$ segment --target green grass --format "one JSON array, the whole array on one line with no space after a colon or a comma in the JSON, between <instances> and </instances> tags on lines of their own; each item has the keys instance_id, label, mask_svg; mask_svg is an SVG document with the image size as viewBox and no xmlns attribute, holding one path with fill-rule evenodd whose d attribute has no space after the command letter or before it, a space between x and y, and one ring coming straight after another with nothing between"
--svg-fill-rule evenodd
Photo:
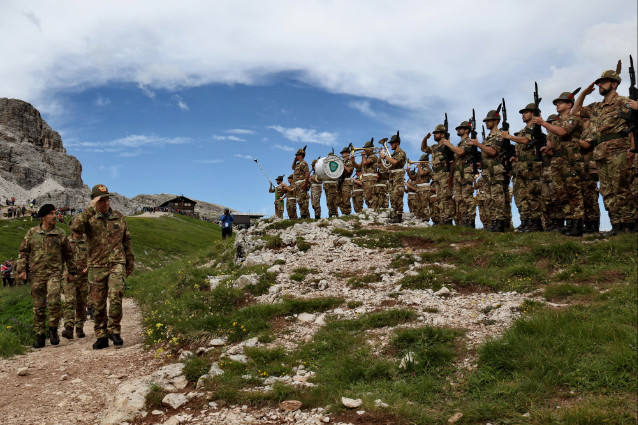
<instances>
[{"instance_id":1,"label":"green grass","mask_svg":"<svg viewBox=\"0 0 638 425\"><path fill-rule=\"evenodd\" d=\"M304 281L307 276L307 275L317 273L317 270L304 267L300 267L292 270L293 273L289 276L291 280L299 282Z\"/></svg>"},{"instance_id":2,"label":"green grass","mask_svg":"<svg viewBox=\"0 0 638 425\"><path fill-rule=\"evenodd\" d=\"M25 345L29 345L33 342L35 335L32 328L33 324L32 300L30 294L30 288L26 286L18 286L11 288L0 288L0 357L8 357L26 352Z\"/></svg>"},{"instance_id":3,"label":"green grass","mask_svg":"<svg viewBox=\"0 0 638 425\"><path fill-rule=\"evenodd\" d=\"M162 401L166 394L162 387L159 384L151 383L149 392L145 395L145 404L148 409L158 409L163 408Z\"/></svg>"},{"instance_id":4,"label":"green grass","mask_svg":"<svg viewBox=\"0 0 638 425\"><path fill-rule=\"evenodd\" d=\"M367 274L359 276L354 276L349 278L346 283L352 288L362 288L369 287L369 283L381 282L382 277L380 273L370 273L372 274Z\"/></svg>"},{"instance_id":5,"label":"green grass","mask_svg":"<svg viewBox=\"0 0 638 425\"><path fill-rule=\"evenodd\" d=\"M211 364L210 360L204 357L190 356L184 363L183 375L191 382L196 383L201 376L205 374L210 370Z\"/></svg>"}]
</instances>

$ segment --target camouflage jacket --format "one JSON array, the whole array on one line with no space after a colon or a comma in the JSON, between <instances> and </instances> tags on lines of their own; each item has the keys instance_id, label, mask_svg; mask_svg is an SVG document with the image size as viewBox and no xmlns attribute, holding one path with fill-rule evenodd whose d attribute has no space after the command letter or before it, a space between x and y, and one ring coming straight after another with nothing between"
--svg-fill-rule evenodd
<instances>
[{"instance_id":1,"label":"camouflage jacket","mask_svg":"<svg viewBox=\"0 0 638 425\"><path fill-rule=\"evenodd\" d=\"M19 248L19 254L16 269L17 275L28 270L30 275L47 274L62 274L65 262L70 273L75 274L77 268L73 260L73 253L67 237L62 229L55 227L49 231L45 231L40 225L30 229L25 236Z\"/></svg>"},{"instance_id":2,"label":"camouflage jacket","mask_svg":"<svg viewBox=\"0 0 638 425\"><path fill-rule=\"evenodd\" d=\"M343 159L344 167L343 176L345 179L343 183L349 184L350 183L349 178L353 175L354 171L354 165L351 160L350 158L345 159L341 158ZM345 166L346 167L352 168L352 170L349 174L345 169Z\"/></svg>"},{"instance_id":3,"label":"camouflage jacket","mask_svg":"<svg viewBox=\"0 0 638 425\"><path fill-rule=\"evenodd\" d=\"M72 249L73 254L73 258L77 269L77 277L86 277L89 271L85 272L82 271L88 267L88 245L85 238L77 239L69 238L69 243Z\"/></svg>"},{"instance_id":4,"label":"camouflage jacket","mask_svg":"<svg viewBox=\"0 0 638 425\"><path fill-rule=\"evenodd\" d=\"M437 145L433 145L431 151L432 149L432 168L435 173L442 172L448 172L450 171L446 164L444 152L445 146L442 142Z\"/></svg>"},{"instance_id":5,"label":"camouflage jacket","mask_svg":"<svg viewBox=\"0 0 638 425\"><path fill-rule=\"evenodd\" d=\"M368 155L367 158L371 163L367 165L362 165L362 173L365 174L376 174L377 170L377 166L378 158L376 155L372 154L373 155Z\"/></svg>"},{"instance_id":6,"label":"camouflage jacket","mask_svg":"<svg viewBox=\"0 0 638 425\"><path fill-rule=\"evenodd\" d=\"M489 155L485 152L481 150L482 161L484 164L494 160L501 161L498 159L498 155L501 151L503 147L503 140L502 133L500 129L496 129L495 131L490 133L486 138L483 144L486 146L493 148L497 153L493 156Z\"/></svg>"},{"instance_id":7,"label":"camouflage jacket","mask_svg":"<svg viewBox=\"0 0 638 425\"><path fill-rule=\"evenodd\" d=\"M465 155L459 155L456 153L454 154L455 162L455 170L459 171L465 168L472 166L472 160L471 153L472 147L469 143L470 138L468 137L463 139L458 143L457 147L463 149Z\"/></svg>"},{"instance_id":8,"label":"camouflage jacket","mask_svg":"<svg viewBox=\"0 0 638 425\"><path fill-rule=\"evenodd\" d=\"M587 142L593 142L597 145L594 150L594 160L602 159L608 155L608 153L628 149L630 144L628 135L620 134L624 132L628 129L629 125L625 118L621 115L630 114L630 110L628 106L628 98L618 95L616 92L609 102L596 102L581 108L580 113L581 118L589 118L589 126L582 134L581 139ZM618 134L618 137L602 141L601 137L613 137L614 134Z\"/></svg>"},{"instance_id":9,"label":"camouflage jacket","mask_svg":"<svg viewBox=\"0 0 638 425\"><path fill-rule=\"evenodd\" d=\"M396 150L392 153L392 159L394 159L398 161L396 165L392 165L390 169L394 170L399 169L403 169L406 163L407 159L406 153L398 146Z\"/></svg>"},{"instance_id":10,"label":"camouflage jacket","mask_svg":"<svg viewBox=\"0 0 638 425\"><path fill-rule=\"evenodd\" d=\"M106 267L112 264L125 264L127 271L132 271L134 267L134 255L132 250L130 233L123 215L116 211L110 210L108 215L102 215L93 207L87 207L73 222L71 226L71 231L81 234L86 234L89 252L88 257L88 267Z\"/></svg>"},{"instance_id":11,"label":"camouflage jacket","mask_svg":"<svg viewBox=\"0 0 638 425\"><path fill-rule=\"evenodd\" d=\"M531 162L535 160L535 149L531 147L529 143L528 144L518 143L514 143L515 147L516 157L518 162ZM520 130L521 131L516 134L520 137L524 137L531 141L533 132L533 123Z\"/></svg>"},{"instance_id":12,"label":"camouflage jacket","mask_svg":"<svg viewBox=\"0 0 638 425\"><path fill-rule=\"evenodd\" d=\"M417 169L417 173L415 182L418 184L425 183L429 183L432 179L432 171L429 165L427 164L421 164L422 170Z\"/></svg>"},{"instance_id":13,"label":"camouflage jacket","mask_svg":"<svg viewBox=\"0 0 638 425\"><path fill-rule=\"evenodd\" d=\"M296 165L293 172L293 180L296 184L297 181L305 180L306 176L306 172L307 174L309 172L309 168L308 163L304 160L300 160Z\"/></svg>"},{"instance_id":14,"label":"camouflage jacket","mask_svg":"<svg viewBox=\"0 0 638 425\"><path fill-rule=\"evenodd\" d=\"M552 141L553 144L552 149L554 156L569 156L573 159L573 155L580 154L579 142L582 131L582 122L580 118L572 114L568 114L566 117L559 117L559 119L553 124L566 130L567 134L561 138L553 134Z\"/></svg>"}]
</instances>

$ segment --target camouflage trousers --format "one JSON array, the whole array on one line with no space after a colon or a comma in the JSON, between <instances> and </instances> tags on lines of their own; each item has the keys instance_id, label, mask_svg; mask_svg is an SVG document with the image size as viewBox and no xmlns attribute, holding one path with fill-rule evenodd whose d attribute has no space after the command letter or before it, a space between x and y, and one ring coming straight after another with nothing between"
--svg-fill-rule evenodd
<instances>
[{"instance_id":1,"label":"camouflage trousers","mask_svg":"<svg viewBox=\"0 0 638 425\"><path fill-rule=\"evenodd\" d=\"M304 181L300 180L300 181L295 182L295 195L299 208L300 218L310 218L309 211L309 198L308 191L303 189Z\"/></svg>"},{"instance_id":2,"label":"camouflage trousers","mask_svg":"<svg viewBox=\"0 0 638 425\"><path fill-rule=\"evenodd\" d=\"M342 215L350 215L352 209L351 204L352 186L352 182L346 179L339 187L339 200L340 198L339 206Z\"/></svg>"},{"instance_id":3,"label":"camouflage trousers","mask_svg":"<svg viewBox=\"0 0 638 425\"><path fill-rule=\"evenodd\" d=\"M437 208L439 216L439 222L443 223L446 222L451 222L455 216L455 205L452 197L454 189L449 186L448 181L450 174L449 172L436 172L433 176L433 181L432 185L435 187L437 200Z\"/></svg>"},{"instance_id":4,"label":"camouflage trousers","mask_svg":"<svg viewBox=\"0 0 638 425\"><path fill-rule=\"evenodd\" d=\"M555 202L555 190L551 172L552 174L552 169L551 165L543 166L542 170L541 187L541 197L542 217L543 226L547 227L552 220L564 218L562 210L557 205Z\"/></svg>"},{"instance_id":5,"label":"camouflage trousers","mask_svg":"<svg viewBox=\"0 0 638 425\"><path fill-rule=\"evenodd\" d=\"M540 179L542 171L542 163L534 161L521 162L516 164L516 176L514 182L514 199L521 218L526 218L537 219L541 218L541 186Z\"/></svg>"},{"instance_id":6,"label":"camouflage trousers","mask_svg":"<svg viewBox=\"0 0 638 425\"><path fill-rule=\"evenodd\" d=\"M474 199L474 182L472 176L472 167L467 167L462 171L457 170L457 171L454 175L454 182L453 187L456 213L460 221L474 221L476 214L476 207Z\"/></svg>"},{"instance_id":7,"label":"camouflage trousers","mask_svg":"<svg viewBox=\"0 0 638 425\"><path fill-rule=\"evenodd\" d=\"M297 214L297 207L296 198L286 198L286 208L289 219L294 220L298 219Z\"/></svg>"},{"instance_id":8,"label":"camouflage trousers","mask_svg":"<svg viewBox=\"0 0 638 425\"><path fill-rule=\"evenodd\" d=\"M441 218L439 209L439 205L435 188L433 183L430 188L429 207L430 217L433 224L441 223Z\"/></svg>"},{"instance_id":9,"label":"camouflage trousers","mask_svg":"<svg viewBox=\"0 0 638 425\"><path fill-rule=\"evenodd\" d=\"M315 214L315 218L319 218L321 215L321 202L320 204L322 189L323 191L322 184L311 184L311 204Z\"/></svg>"},{"instance_id":10,"label":"camouflage trousers","mask_svg":"<svg viewBox=\"0 0 638 425\"><path fill-rule=\"evenodd\" d=\"M36 334L45 334L46 328L46 312L48 303L49 317L49 326L57 328L62 315L61 298L61 282L62 278L61 274L41 275L32 275L29 276L29 282L31 286L31 295L33 300L34 330Z\"/></svg>"},{"instance_id":11,"label":"camouflage trousers","mask_svg":"<svg viewBox=\"0 0 638 425\"><path fill-rule=\"evenodd\" d=\"M388 194L388 188L387 181L380 181L382 182L377 181L375 184L375 192L377 207L381 209L389 207Z\"/></svg>"},{"instance_id":12,"label":"camouflage trousers","mask_svg":"<svg viewBox=\"0 0 638 425\"><path fill-rule=\"evenodd\" d=\"M562 217L569 219L583 219L584 213L581 176L583 172L583 165L582 161L570 161L567 156L554 156L551 163L552 180L555 188L555 202L562 211Z\"/></svg>"},{"instance_id":13,"label":"camouflage trousers","mask_svg":"<svg viewBox=\"0 0 638 425\"><path fill-rule=\"evenodd\" d=\"M377 209L377 200L375 191L376 187L375 186L376 182L375 178L371 177L363 177L362 180L364 196L366 204L369 209Z\"/></svg>"},{"instance_id":14,"label":"camouflage trousers","mask_svg":"<svg viewBox=\"0 0 638 425\"><path fill-rule=\"evenodd\" d=\"M281 218L283 218L284 204L283 200L275 200L274 207L275 205L275 213L276 217Z\"/></svg>"},{"instance_id":15,"label":"camouflage trousers","mask_svg":"<svg viewBox=\"0 0 638 425\"><path fill-rule=\"evenodd\" d=\"M582 181L583 202L584 216L584 221L599 222L600 220L600 209L598 200L599 198L598 185L597 178L586 176Z\"/></svg>"},{"instance_id":16,"label":"camouflage trousers","mask_svg":"<svg viewBox=\"0 0 638 425\"><path fill-rule=\"evenodd\" d=\"M402 214L404 209L404 190L405 186L404 177L404 170L400 168L400 172L391 172L388 182L389 186L389 193L392 209L395 214Z\"/></svg>"},{"instance_id":17,"label":"camouflage trousers","mask_svg":"<svg viewBox=\"0 0 638 425\"><path fill-rule=\"evenodd\" d=\"M333 216L338 217L339 195L338 185L336 181L331 181L329 182L324 182L324 189L326 197L326 202L328 209L329 216Z\"/></svg>"},{"instance_id":18,"label":"camouflage trousers","mask_svg":"<svg viewBox=\"0 0 638 425\"><path fill-rule=\"evenodd\" d=\"M509 191L509 186L505 186L504 176L497 174L490 176L489 173L484 173L482 178L485 179L483 188L485 193L484 207L486 211L486 215L491 221L500 220L506 221L509 219L505 209L511 210L511 199Z\"/></svg>"},{"instance_id":19,"label":"camouflage trousers","mask_svg":"<svg viewBox=\"0 0 638 425\"><path fill-rule=\"evenodd\" d=\"M363 189L359 188L355 189L353 189L352 196L352 202L355 213L359 213L363 211L364 194Z\"/></svg>"},{"instance_id":20,"label":"camouflage trousers","mask_svg":"<svg viewBox=\"0 0 638 425\"><path fill-rule=\"evenodd\" d=\"M113 264L107 267L90 267L88 276L90 284L90 296L94 304L95 311L94 316L94 330L97 338L107 337L109 333L117 334L121 334L122 304L122 300L124 293L125 264ZM107 313L107 298L109 304Z\"/></svg>"},{"instance_id":21,"label":"camouflage trousers","mask_svg":"<svg viewBox=\"0 0 638 425\"><path fill-rule=\"evenodd\" d=\"M609 152L609 156L596 160L597 168L600 181L600 190L605 208L608 212L611 224L633 222L636 218L636 201L634 198L634 188L632 188L632 183L634 179L632 167L627 160L627 155L626 151L621 151L617 152Z\"/></svg>"},{"instance_id":22,"label":"camouflage trousers","mask_svg":"<svg viewBox=\"0 0 638 425\"><path fill-rule=\"evenodd\" d=\"M64 309L64 327L83 329L86 318L86 312L89 288L88 281L88 277L86 276L79 276L73 281L64 283L64 298L65 302Z\"/></svg>"},{"instance_id":23,"label":"camouflage trousers","mask_svg":"<svg viewBox=\"0 0 638 425\"><path fill-rule=\"evenodd\" d=\"M416 192L409 191L407 195L407 200L408 208L409 212L416 216L417 206L417 199Z\"/></svg>"},{"instance_id":24,"label":"camouflage trousers","mask_svg":"<svg viewBox=\"0 0 638 425\"><path fill-rule=\"evenodd\" d=\"M416 213L417 217L427 222L430 220L430 187L429 183L417 183L416 200L417 208Z\"/></svg>"}]
</instances>

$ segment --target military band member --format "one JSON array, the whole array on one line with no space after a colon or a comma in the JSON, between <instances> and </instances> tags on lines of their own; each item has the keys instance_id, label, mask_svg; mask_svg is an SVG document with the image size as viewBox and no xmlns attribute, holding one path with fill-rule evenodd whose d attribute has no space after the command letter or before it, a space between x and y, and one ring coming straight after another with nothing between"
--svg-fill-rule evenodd
<instances>
[{"instance_id":1,"label":"military band member","mask_svg":"<svg viewBox=\"0 0 638 425\"><path fill-rule=\"evenodd\" d=\"M295 188L294 179L294 175L288 175L288 184L286 187L286 209L289 219L294 220L298 219L297 212L297 200L295 194L296 193Z\"/></svg>"},{"instance_id":2,"label":"military band member","mask_svg":"<svg viewBox=\"0 0 638 425\"><path fill-rule=\"evenodd\" d=\"M432 151L432 172L433 176L432 181L436 194L436 201L437 203L436 210L438 214L438 220L434 224L452 225L455 214L454 202L452 197L453 177L453 171L452 164L447 163L444 151L446 148L445 139L446 129L443 124L438 124L432 133L437 144L431 147Z\"/></svg>"},{"instance_id":3,"label":"military band member","mask_svg":"<svg viewBox=\"0 0 638 425\"><path fill-rule=\"evenodd\" d=\"M279 218L283 218L284 202L285 186L283 183L283 175L277 177L276 180L277 186L273 187L272 183L270 184L269 193L275 193L275 204L274 202L275 210L275 215Z\"/></svg>"},{"instance_id":4,"label":"military band member","mask_svg":"<svg viewBox=\"0 0 638 425\"><path fill-rule=\"evenodd\" d=\"M461 225L474 228L475 222L476 207L474 203L474 190L473 167L471 154L472 146L469 144L471 125L468 121L463 121L460 125L456 127L457 135L462 138L456 148L448 139L443 139L443 143L453 151L454 155L454 182L453 186L454 194L455 208Z\"/></svg>"},{"instance_id":5,"label":"military band member","mask_svg":"<svg viewBox=\"0 0 638 425\"><path fill-rule=\"evenodd\" d=\"M338 179L328 179L323 182L324 189L326 198L326 202L328 209L328 217L338 217L338 209L340 201L340 197L338 183Z\"/></svg>"},{"instance_id":6,"label":"military band member","mask_svg":"<svg viewBox=\"0 0 638 425\"><path fill-rule=\"evenodd\" d=\"M321 215L321 203L320 203L323 186L322 182L317 175L315 167L317 160L315 159L312 163L312 172L310 178L311 204L314 211L315 219L320 219Z\"/></svg>"},{"instance_id":7,"label":"military band member","mask_svg":"<svg viewBox=\"0 0 638 425\"><path fill-rule=\"evenodd\" d=\"M361 161L360 163L356 163L354 156L350 156L353 163L357 169L361 170L361 180L366 204L369 209L378 209L377 199L375 191L375 187L377 176L377 166L378 158L374 153L374 148L373 141L371 140L365 143L363 148Z\"/></svg>"},{"instance_id":8,"label":"military band member","mask_svg":"<svg viewBox=\"0 0 638 425\"><path fill-rule=\"evenodd\" d=\"M310 218L309 214L308 195L310 171L307 162L304 160L305 156L305 146L303 149L299 149L295 155L295 158L292 165L294 182L295 195L300 213L300 218Z\"/></svg>"},{"instance_id":9,"label":"military band member","mask_svg":"<svg viewBox=\"0 0 638 425\"><path fill-rule=\"evenodd\" d=\"M351 205L352 187L352 183L350 179L354 170L354 165L350 157L350 151L348 147L344 147L340 153L342 157L344 165L344 169L342 177L340 179L340 184L338 187L340 200L339 207L341 210L342 215L350 215L352 209Z\"/></svg>"},{"instance_id":10,"label":"military band member","mask_svg":"<svg viewBox=\"0 0 638 425\"><path fill-rule=\"evenodd\" d=\"M636 231L636 202L633 198L632 188L631 184L634 178L632 174L632 163L635 155L628 151L632 145L628 130L629 124L626 118L630 113L630 99L619 95L616 91L621 82L619 65L616 71L609 70L604 72L600 77L583 90L576 101L573 113L589 120L589 125L582 135L582 141L594 148L593 157L596 163L600 184L600 192L603 198L604 205L608 212L612 226L611 233ZM603 97L602 101L593 103L587 106L582 106L586 96L592 93L597 84L599 93Z\"/></svg>"},{"instance_id":11,"label":"military band member","mask_svg":"<svg viewBox=\"0 0 638 425\"><path fill-rule=\"evenodd\" d=\"M364 195L363 184L361 180L362 170L357 170L351 179L353 184L352 196L352 200L353 206L355 213L359 213L363 211Z\"/></svg>"},{"instance_id":12,"label":"military band member","mask_svg":"<svg viewBox=\"0 0 638 425\"><path fill-rule=\"evenodd\" d=\"M67 280L73 280L76 273L76 268L73 258L73 252L66 235L63 230L55 226L56 222L56 214L55 207L51 204L44 204L37 212L42 221L40 225L28 230L19 248L19 253L16 271L18 278L24 281L28 280L31 286L31 294L33 301L33 324L36 335L36 340L33 344L33 348L41 348L45 346L47 304L49 313L49 338L52 345L59 345L58 325L62 315L60 291L62 283L64 266L66 263L69 273L66 277Z\"/></svg>"},{"instance_id":13,"label":"military band member","mask_svg":"<svg viewBox=\"0 0 638 425\"><path fill-rule=\"evenodd\" d=\"M378 209L386 209L389 207L388 192L388 187L389 173L383 164L380 157L377 166L377 176L375 184L375 192L377 205Z\"/></svg>"},{"instance_id":14,"label":"military band member","mask_svg":"<svg viewBox=\"0 0 638 425\"><path fill-rule=\"evenodd\" d=\"M486 127L490 132L486 139L482 143L475 139L471 139L469 143L481 149L482 163L481 179L484 179L483 187L485 191L486 200L485 203L486 214L492 221L486 230L494 232L504 232L509 226L509 219L505 213L506 206L509 199L509 189L506 183L505 168L498 153L503 149L503 138L498 125L501 119L500 114L494 110L490 110L483 121Z\"/></svg>"},{"instance_id":15,"label":"military band member","mask_svg":"<svg viewBox=\"0 0 638 425\"><path fill-rule=\"evenodd\" d=\"M409 212L416 217L418 208L417 201L416 184L413 179L413 175L416 179L416 170L413 170L408 167L406 170L408 178L405 182L405 187L404 191L408 196L407 200Z\"/></svg>"},{"instance_id":16,"label":"military band member","mask_svg":"<svg viewBox=\"0 0 638 425\"><path fill-rule=\"evenodd\" d=\"M397 134L392 136L389 143L393 152L389 158L382 150L379 157L390 164L388 171L389 178L388 179L390 199L392 207L392 211L393 215L390 221L392 223L402 223L404 188L404 167L407 160L405 152L400 147L401 140L398 131Z\"/></svg>"},{"instance_id":17,"label":"military band member","mask_svg":"<svg viewBox=\"0 0 638 425\"><path fill-rule=\"evenodd\" d=\"M558 232L563 230L564 224L564 214L562 210L555 201L556 197L555 190L551 174L552 170L551 163L553 155L553 150L542 148L542 164L541 187L541 200L543 227L546 232ZM552 113L547 119L547 123L553 123L558 120L558 115ZM549 132L547 136L548 145L551 146L550 141L556 136Z\"/></svg>"},{"instance_id":18,"label":"military band member","mask_svg":"<svg viewBox=\"0 0 638 425\"><path fill-rule=\"evenodd\" d=\"M579 143L582 131L582 125L580 117L576 116L571 113L575 98L571 92L564 92L553 101L560 118L551 124L538 116L532 118L532 123L546 128L548 132L554 135L547 143L546 149L551 149L553 154L551 163L552 177L555 189L556 201L562 208L567 222L566 229L563 233L568 236L582 236L583 220L583 201L581 176L583 172L583 166Z\"/></svg>"},{"instance_id":19,"label":"military band member","mask_svg":"<svg viewBox=\"0 0 638 425\"><path fill-rule=\"evenodd\" d=\"M429 154L422 154L416 168L417 175L415 180L417 191L417 203L418 207L417 212L419 218L426 222L430 222L430 183L432 179L432 171L429 164Z\"/></svg>"}]
</instances>

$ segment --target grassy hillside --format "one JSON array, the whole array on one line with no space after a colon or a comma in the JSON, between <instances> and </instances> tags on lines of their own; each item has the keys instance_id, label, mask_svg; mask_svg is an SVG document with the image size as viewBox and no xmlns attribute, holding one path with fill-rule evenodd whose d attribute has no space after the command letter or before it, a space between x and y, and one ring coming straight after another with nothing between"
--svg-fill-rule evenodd
<instances>
[{"instance_id":1,"label":"grassy hillside","mask_svg":"<svg viewBox=\"0 0 638 425\"><path fill-rule=\"evenodd\" d=\"M130 229L137 266L135 275L169 264L199 252L206 252L208 247L217 243L221 238L220 227L217 225L179 215L169 217L153 218L128 217L127 222ZM32 328L32 304L28 286L15 288L0 288L0 357L10 356L24 351L24 344L31 344L33 337ZM11 258L17 259L19 245L28 229L40 223L28 219L0 220L0 260ZM60 227L70 234L69 225L58 223Z\"/></svg>"}]
</instances>

